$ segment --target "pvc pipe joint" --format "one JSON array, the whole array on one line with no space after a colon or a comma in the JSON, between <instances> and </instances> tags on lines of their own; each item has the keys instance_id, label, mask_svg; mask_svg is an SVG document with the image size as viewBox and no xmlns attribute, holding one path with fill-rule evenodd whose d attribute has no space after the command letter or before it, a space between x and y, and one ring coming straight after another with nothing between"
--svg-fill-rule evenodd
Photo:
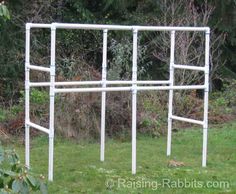
<instances>
[{"instance_id":1,"label":"pvc pipe joint","mask_svg":"<svg viewBox=\"0 0 236 194\"><path fill-rule=\"evenodd\" d=\"M50 74L51 76L55 76L55 65L51 65L53 66L50 66Z\"/></svg>"},{"instance_id":2,"label":"pvc pipe joint","mask_svg":"<svg viewBox=\"0 0 236 194\"><path fill-rule=\"evenodd\" d=\"M138 32L137 26L136 28L134 25L132 31L133 29L133 33L137 34Z\"/></svg>"},{"instance_id":3,"label":"pvc pipe joint","mask_svg":"<svg viewBox=\"0 0 236 194\"><path fill-rule=\"evenodd\" d=\"M51 26L51 30L56 30L56 23L52 23Z\"/></svg>"},{"instance_id":4,"label":"pvc pipe joint","mask_svg":"<svg viewBox=\"0 0 236 194\"><path fill-rule=\"evenodd\" d=\"M206 34L210 34L210 28L208 27L206 27L206 31L205 32Z\"/></svg>"},{"instance_id":5,"label":"pvc pipe joint","mask_svg":"<svg viewBox=\"0 0 236 194\"><path fill-rule=\"evenodd\" d=\"M135 94L137 93L137 85L132 85L131 88L132 93Z\"/></svg>"},{"instance_id":6,"label":"pvc pipe joint","mask_svg":"<svg viewBox=\"0 0 236 194\"><path fill-rule=\"evenodd\" d=\"M30 30L31 28L31 23L26 23L26 30Z\"/></svg>"}]
</instances>

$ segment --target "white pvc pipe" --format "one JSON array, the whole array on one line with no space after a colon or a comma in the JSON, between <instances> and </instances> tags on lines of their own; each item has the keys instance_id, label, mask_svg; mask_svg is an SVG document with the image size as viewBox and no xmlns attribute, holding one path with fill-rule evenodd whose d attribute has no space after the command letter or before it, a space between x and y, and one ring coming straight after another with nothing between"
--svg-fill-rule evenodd
<instances>
[{"instance_id":1,"label":"white pvc pipe","mask_svg":"<svg viewBox=\"0 0 236 194\"><path fill-rule=\"evenodd\" d=\"M97 30L106 30L104 29L111 30L131 30L135 29L139 31L180 31L207 31L208 27L174 27L168 26L170 27L156 26L134 26L116 25L107 25L99 24L101 25L95 24L82 24L64 23L52 23L56 28L67 29L78 29Z\"/></svg>"},{"instance_id":2,"label":"white pvc pipe","mask_svg":"<svg viewBox=\"0 0 236 194\"><path fill-rule=\"evenodd\" d=\"M137 58L138 36L138 31L137 29L133 29L133 48L132 67L132 81L134 82L132 85L132 174L136 174L136 126L137 104L137 84L134 83L137 81Z\"/></svg>"},{"instance_id":3,"label":"white pvc pipe","mask_svg":"<svg viewBox=\"0 0 236 194\"><path fill-rule=\"evenodd\" d=\"M157 84L168 84L170 83L169 80L152 80L154 81L150 80L152 81L147 80L143 80L129 81L123 80L125 81L119 80L116 80L112 81L107 81L105 82L109 85L112 85L119 84L117 85L122 84L148 84L152 85Z\"/></svg>"},{"instance_id":4,"label":"white pvc pipe","mask_svg":"<svg viewBox=\"0 0 236 194\"><path fill-rule=\"evenodd\" d=\"M137 29L140 31L206 31L210 28L206 27L180 27L164 26L137 26Z\"/></svg>"},{"instance_id":5,"label":"white pvc pipe","mask_svg":"<svg viewBox=\"0 0 236 194\"><path fill-rule=\"evenodd\" d=\"M101 103L101 137L100 160L103 161L104 161L105 155L105 121L106 103L106 92L104 91L102 92ZM106 28L103 32L103 53L102 70L102 88L106 88L106 83L107 65L107 32L108 32Z\"/></svg>"},{"instance_id":6,"label":"white pvc pipe","mask_svg":"<svg viewBox=\"0 0 236 194\"><path fill-rule=\"evenodd\" d=\"M193 66L185 65L174 64L173 67L179 69L195 70L198 71L205 71L206 68L204 67Z\"/></svg>"},{"instance_id":7,"label":"white pvc pipe","mask_svg":"<svg viewBox=\"0 0 236 194\"><path fill-rule=\"evenodd\" d=\"M168 123L167 140L167 156L170 156L171 152L171 147L172 129L172 121L173 103L173 97L174 73L174 69L173 64L174 66L174 61L175 43L175 31L171 31L171 39L170 56L170 71L169 75L170 83L169 97L168 108Z\"/></svg>"},{"instance_id":8,"label":"white pvc pipe","mask_svg":"<svg viewBox=\"0 0 236 194\"><path fill-rule=\"evenodd\" d=\"M55 91L57 93L63 93L78 92L102 92L106 91L106 92L110 91L108 92L115 91L131 91L132 89L132 87L110 87L108 88L56 88Z\"/></svg>"},{"instance_id":9,"label":"white pvc pipe","mask_svg":"<svg viewBox=\"0 0 236 194\"><path fill-rule=\"evenodd\" d=\"M125 81L120 80L116 80L112 81L107 80L105 81L74 81L68 82L70 81L64 82L55 82L55 86L65 86L88 85L99 85L103 83L104 83L107 85L122 85L135 84L142 85L140 84L147 85L155 85L168 84L170 83L169 80L159 80L153 81L139 80L135 82L133 81L129 81L123 80ZM50 86L50 82L30 82L29 85L31 87L37 87L46 86Z\"/></svg>"},{"instance_id":10,"label":"white pvc pipe","mask_svg":"<svg viewBox=\"0 0 236 194\"><path fill-rule=\"evenodd\" d=\"M29 88L30 71L28 67L27 67L30 63L30 29L26 24L26 34L25 53L25 164L27 168L30 168L30 126L27 124L30 120L30 86Z\"/></svg>"},{"instance_id":11,"label":"white pvc pipe","mask_svg":"<svg viewBox=\"0 0 236 194\"><path fill-rule=\"evenodd\" d=\"M69 81L65 82L55 82L55 86L69 86L84 85L99 85L103 82L101 81L74 81L70 82ZM33 87L49 86L50 86L50 82L30 82L30 86Z\"/></svg>"},{"instance_id":12,"label":"white pvc pipe","mask_svg":"<svg viewBox=\"0 0 236 194\"><path fill-rule=\"evenodd\" d=\"M209 67L210 49L210 28L205 34L205 69L206 67L205 76L205 82L204 99L204 113L203 117L204 117L203 123L204 121L203 128L203 139L202 156L202 166L205 167L206 167L207 155L207 145L208 127L208 102L209 84Z\"/></svg>"},{"instance_id":13,"label":"white pvc pipe","mask_svg":"<svg viewBox=\"0 0 236 194\"><path fill-rule=\"evenodd\" d=\"M186 118L173 115L170 117L175 120L187 122L196 124L203 125L203 121L201 121L193 119Z\"/></svg>"},{"instance_id":14,"label":"white pvc pipe","mask_svg":"<svg viewBox=\"0 0 236 194\"><path fill-rule=\"evenodd\" d=\"M64 23L52 23L56 28L61 29L76 29L93 30L107 30L105 29L110 30L132 30L133 27L132 26L116 25L106 25L100 24L102 25L92 24L80 24Z\"/></svg>"},{"instance_id":15,"label":"white pvc pipe","mask_svg":"<svg viewBox=\"0 0 236 194\"><path fill-rule=\"evenodd\" d=\"M55 82L55 86L66 86L75 85L73 86L78 85L101 85L102 83L102 81L73 81L71 82L68 81L64 82Z\"/></svg>"},{"instance_id":16,"label":"white pvc pipe","mask_svg":"<svg viewBox=\"0 0 236 194\"><path fill-rule=\"evenodd\" d=\"M49 129L46 128L31 122L26 122L27 124L28 125L34 128L39 130L48 134L50 133Z\"/></svg>"},{"instance_id":17,"label":"white pvc pipe","mask_svg":"<svg viewBox=\"0 0 236 194\"><path fill-rule=\"evenodd\" d=\"M50 72L50 68L38 66L33 65L29 65L27 66L29 69L41 71Z\"/></svg>"},{"instance_id":18,"label":"white pvc pipe","mask_svg":"<svg viewBox=\"0 0 236 194\"><path fill-rule=\"evenodd\" d=\"M51 28L51 53L50 72L50 108L49 113L50 111L49 120L49 131L50 129L49 138L49 162L48 169L49 167L48 176L49 181L52 181L53 179L53 173L54 147L54 114L55 88L55 65L56 39L56 27L55 29L53 25Z\"/></svg>"},{"instance_id":19,"label":"white pvc pipe","mask_svg":"<svg viewBox=\"0 0 236 194\"><path fill-rule=\"evenodd\" d=\"M54 23L50 24L32 23L25 24L29 26L29 28L51 28L52 24L53 25L57 28L68 29L80 29L99 30L105 30L103 29L112 30L131 30L135 28L136 29L139 31L204 31L206 32L210 30L209 27L179 27L165 26L167 27L161 26L135 26L115 25L106 25L100 24L102 25L90 24L83 24L63 23Z\"/></svg>"},{"instance_id":20,"label":"white pvc pipe","mask_svg":"<svg viewBox=\"0 0 236 194\"><path fill-rule=\"evenodd\" d=\"M141 91L142 89L142 91L147 90L184 90L199 89L205 89L205 85L189 85L187 86L137 86L137 90Z\"/></svg>"},{"instance_id":21,"label":"white pvc pipe","mask_svg":"<svg viewBox=\"0 0 236 194\"><path fill-rule=\"evenodd\" d=\"M126 87L115 87L97 88L55 88L55 93L63 93L80 92L100 92L107 91L105 92L120 91L131 91L132 89L132 87L128 86ZM205 89L205 85L190 85L188 86L136 86L136 90L140 91L151 90L182 90L199 89ZM135 84L134 84L132 85L137 85Z\"/></svg>"},{"instance_id":22,"label":"white pvc pipe","mask_svg":"<svg viewBox=\"0 0 236 194\"><path fill-rule=\"evenodd\" d=\"M47 24L35 23L27 23L26 26L27 24L29 28L51 28L51 24Z\"/></svg>"},{"instance_id":23,"label":"white pvc pipe","mask_svg":"<svg viewBox=\"0 0 236 194\"><path fill-rule=\"evenodd\" d=\"M31 87L45 87L50 86L50 82L30 82L29 85Z\"/></svg>"}]
</instances>

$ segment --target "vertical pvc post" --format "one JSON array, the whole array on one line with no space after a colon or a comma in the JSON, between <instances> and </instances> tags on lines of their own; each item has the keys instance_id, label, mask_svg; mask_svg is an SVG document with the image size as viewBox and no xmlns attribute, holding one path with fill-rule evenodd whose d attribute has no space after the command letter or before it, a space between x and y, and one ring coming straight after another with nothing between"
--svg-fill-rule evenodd
<instances>
[{"instance_id":1,"label":"vertical pvc post","mask_svg":"<svg viewBox=\"0 0 236 194\"><path fill-rule=\"evenodd\" d=\"M105 120L106 102L106 91L102 92L101 109L101 136L100 159L102 161L104 161L105 155ZM107 66L107 34L108 30L106 29L104 30L103 31L103 53L102 70L102 87L105 88L106 88L106 84Z\"/></svg>"},{"instance_id":2,"label":"vertical pvc post","mask_svg":"<svg viewBox=\"0 0 236 194\"><path fill-rule=\"evenodd\" d=\"M30 73L30 69L26 66L30 65L30 28L29 24L26 24L26 34L25 53L25 164L29 169L30 165L30 126L27 124L30 120L30 89L29 85Z\"/></svg>"},{"instance_id":3,"label":"vertical pvc post","mask_svg":"<svg viewBox=\"0 0 236 194\"><path fill-rule=\"evenodd\" d=\"M55 49L56 41L56 29L54 25L52 23L51 28L51 53L50 72L50 108L49 112L50 116L49 124L49 131L50 129L49 136L49 161L48 180L51 181L53 180L53 167L54 149L54 112L55 90L54 92L55 86L55 53L56 47Z\"/></svg>"},{"instance_id":4,"label":"vertical pvc post","mask_svg":"<svg viewBox=\"0 0 236 194\"><path fill-rule=\"evenodd\" d=\"M207 153L207 145L208 127L208 103L209 85L209 64L210 46L210 29L208 29L205 33L205 81L204 98L204 112L203 129L203 139L202 156L202 167L206 167Z\"/></svg>"},{"instance_id":5,"label":"vertical pvc post","mask_svg":"<svg viewBox=\"0 0 236 194\"><path fill-rule=\"evenodd\" d=\"M168 112L168 126L167 143L167 156L170 156L171 152L171 146L172 128L172 121L173 103L173 89L170 89L169 91L169 95ZM173 64L174 66L174 61L175 43L175 31L171 31L171 40L170 57L170 65L169 69L170 73L169 77L170 81L170 86L173 86L174 84L174 69Z\"/></svg>"},{"instance_id":6,"label":"vertical pvc post","mask_svg":"<svg viewBox=\"0 0 236 194\"><path fill-rule=\"evenodd\" d=\"M137 102L137 84L132 84L132 174L136 174L136 120ZM132 62L133 60L132 69L132 81L136 82L137 80L137 44L138 34L138 30L134 28L133 31L133 53Z\"/></svg>"}]
</instances>

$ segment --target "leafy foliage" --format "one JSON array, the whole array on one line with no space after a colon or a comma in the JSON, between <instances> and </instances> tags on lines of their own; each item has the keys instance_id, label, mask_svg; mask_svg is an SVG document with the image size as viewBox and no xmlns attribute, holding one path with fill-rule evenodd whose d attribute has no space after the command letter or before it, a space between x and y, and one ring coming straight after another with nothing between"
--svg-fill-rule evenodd
<instances>
[{"instance_id":1,"label":"leafy foliage","mask_svg":"<svg viewBox=\"0 0 236 194\"><path fill-rule=\"evenodd\" d=\"M112 38L111 43L109 49L112 55L112 57L108 73L108 79L114 80L125 79L131 79L132 69L132 53L133 45L131 41L126 37L127 38L123 38L120 43L116 40ZM138 61L138 77L146 78L147 80L147 69L152 63L152 61L147 61L147 46L143 45L140 45L140 38L138 41L138 57L137 55Z\"/></svg>"},{"instance_id":2,"label":"leafy foliage","mask_svg":"<svg viewBox=\"0 0 236 194\"><path fill-rule=\"evenodd\" d=\"M223 1L219 0L210 0L210 3L214 5L215 7L215 11L214 11L209 23L211 26L215 26L219 33L224 32L226 36L226 41L225 46L221 47L222 53L221 57L225 59L226 63L224 67L227 68L228 72L223 74L222 77L234 78L236 76L232 73L236 73L236 59L235 55L236 51L236 11L235 13L236 7L236 1L234 0L227 0ZM222 68L221 71L224 71L224 68Z\"/></svg>"},{"instance_id":3,"label":"leafy foliage","mask_svg":"<svg viewBox=\"0 0 236 194\"><path fill-rule=\"evenodd\" d=\"M5 2L0 2L0 19L1 17L5 20L9 20L10 19L10 15L9 11L7 7L4 3Z\"/></svg>"},{"instance_id":4,"label":"leafy foliage","mask_svg":"<svg viewBox=\"0 0 236 194\"><path fill-rule=\"evenodd\" d=\"M0 148L0 193L3 194L14 194L28 194L33 192L34 191L41 191L42 194L47 194L47 187L44 180L44 176L42 176L42 175L38 178L23 165L21 163L18 154L14 151L16 150L5 150L1 145Z\"/></svg>"}]
</instances>

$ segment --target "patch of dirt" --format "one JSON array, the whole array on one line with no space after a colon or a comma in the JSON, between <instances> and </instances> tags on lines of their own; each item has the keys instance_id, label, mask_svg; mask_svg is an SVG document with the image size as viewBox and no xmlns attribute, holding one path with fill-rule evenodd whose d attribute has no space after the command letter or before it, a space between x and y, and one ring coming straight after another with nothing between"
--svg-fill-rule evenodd
<instances>
[{"instance_id":1,"label":"patch of dirt","mask_svg":"<svg viewBox=\"0 0 236 194\"><path fill-rule=\"evenodd\" d=\"M185 163L180 161L172 160L171 159L168 163L168 167L178 167L185 166Z\"/></svg>"}]
</instances>

